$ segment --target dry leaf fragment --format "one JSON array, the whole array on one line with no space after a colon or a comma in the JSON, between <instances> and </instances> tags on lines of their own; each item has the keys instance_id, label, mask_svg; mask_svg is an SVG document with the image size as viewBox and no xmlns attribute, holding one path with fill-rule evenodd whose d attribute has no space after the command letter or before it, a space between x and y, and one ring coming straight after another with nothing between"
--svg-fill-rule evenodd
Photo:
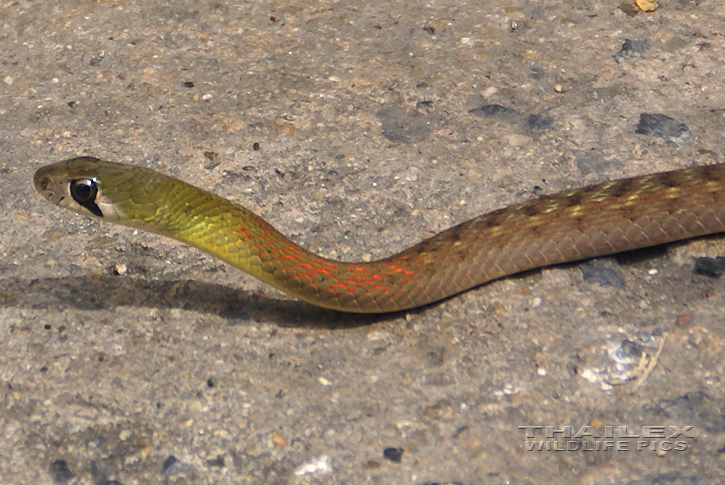
<instances>
[{"instance_id":1,"label":"dry leaf fragment","mask_svg":"<svg viewBox=\"0 0 725 485\"><path fill-rule=\"evenodd\" d=\"M645 12L653 12L658 6L658 4L656 0L635 0L635 3L639 9Z\"/></svg>"}]
</instances>

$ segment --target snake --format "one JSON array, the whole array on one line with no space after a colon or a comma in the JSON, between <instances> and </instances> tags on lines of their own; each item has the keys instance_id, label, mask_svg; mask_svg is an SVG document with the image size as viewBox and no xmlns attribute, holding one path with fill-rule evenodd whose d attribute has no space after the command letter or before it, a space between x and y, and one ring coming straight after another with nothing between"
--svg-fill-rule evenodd
<instances>
[{"instance_id":1,"label":"snake","mask_svg":"<svg viewBox=\"0 0 725 485\"><path fill-rule=\"evenodd\" d=\"M208 253L299 300L338 311L360 313L398 312L434 303L496 279L542 267L588 259L725 231L725 164L699 166L611 181L534 198L470 219L391 256L371 262L342 262L323 258L300 247L252 211L236 203L148 168L111 162L85 155L39 168L34 176L34 187L49 202L87 216L167 236Z\"/></svg>"}]
</instances>

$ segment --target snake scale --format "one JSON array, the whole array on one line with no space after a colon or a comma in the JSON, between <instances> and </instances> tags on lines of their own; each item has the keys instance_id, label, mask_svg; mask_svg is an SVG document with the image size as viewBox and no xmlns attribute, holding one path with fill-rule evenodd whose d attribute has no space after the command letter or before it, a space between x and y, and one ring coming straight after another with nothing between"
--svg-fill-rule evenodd
<instances>
[{"instance_id":1,"label":"snake scale","mask_svg":"<svg viewBox=\"0 0 725 485\"><path fill-rule=\"evenodd\" d=\"M301 248L248 209L179 180L143 167L125 165L88 157L79 157L40 168L33 179L39 193L52 203L81 214L172 237L215 256L290 295L316 305L346 312L369 313L395 312L429 304L501 277L540 267L610 254L725 231L725 165L702 166L612 181L529 200L466 221L393 256L373 262L347 263L324 259Z\"/></svg>"}]
</instances>

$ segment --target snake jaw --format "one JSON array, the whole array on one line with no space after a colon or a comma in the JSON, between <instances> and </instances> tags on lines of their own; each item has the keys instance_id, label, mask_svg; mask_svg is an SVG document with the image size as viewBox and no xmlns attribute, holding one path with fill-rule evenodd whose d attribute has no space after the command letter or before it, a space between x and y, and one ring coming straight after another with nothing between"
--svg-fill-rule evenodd
<instances>
[{"instance_id":1,"label":"snake jaw","mask_svg":"<svg viewBox=\"0 0 725 485\"><path fill-rule=\"evenodd\" d=\"M59 181L47 175L45 170L41 169L34 174L34 185L38 193L50 202L56 205L61 205L65 197L64 192L60 187Z\"/></svg>"}]
</instances>

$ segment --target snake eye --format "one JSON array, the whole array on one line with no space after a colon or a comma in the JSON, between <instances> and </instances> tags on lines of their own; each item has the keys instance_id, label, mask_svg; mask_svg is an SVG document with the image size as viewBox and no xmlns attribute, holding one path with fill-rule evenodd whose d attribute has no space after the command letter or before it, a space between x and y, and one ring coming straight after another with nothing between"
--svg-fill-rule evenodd
<instances>
[{"instance_id":1,"label":"snake eye","mask_svg":"<svg viewBox=\"0 0 725 485\"><path fill-rule=\"evenodd\" d=\"M71 195L75 201L82 205L94 202L98 191L95 180L90 179L79 179L71 181L70 189Z\"/></svg>"},{"instance_id":2,"label":"snake eye","mask_svg":"<svg viewBox=\"0 0 725 485\"><path fill-rule=\"evenodd\" d=\"M80 205L88 210L93 214L99 217L103 216L102 212L95 202L98 192L97 182L92 179L85 178L81 179L72 180L70 184L70 193L73 199Z\"/></svg>"}]
</instances>

